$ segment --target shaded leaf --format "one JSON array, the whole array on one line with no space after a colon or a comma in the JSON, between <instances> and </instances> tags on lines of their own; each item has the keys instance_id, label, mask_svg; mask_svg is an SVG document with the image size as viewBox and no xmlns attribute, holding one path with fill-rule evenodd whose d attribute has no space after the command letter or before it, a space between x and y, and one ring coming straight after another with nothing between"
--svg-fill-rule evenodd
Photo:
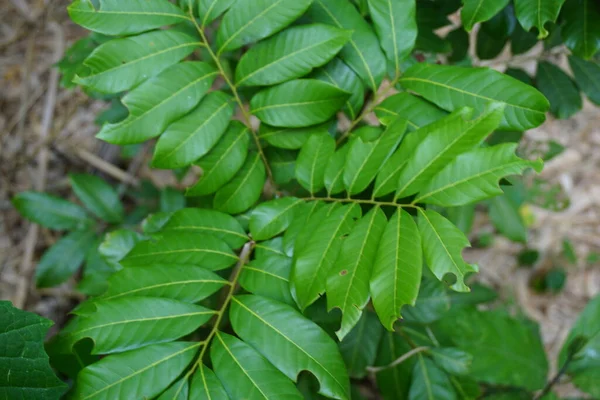
<instances>
[{"instance_id":1,"label":"shaded leaf","mask_svg":"<svg viewBox=\"0 0 600 400\"><path fill-rule=\"evenodd\" d=\"M422 324L430 324L438 320L444 316L450 308L450 299L443 283L433 279L423 279L421 285L415 287L418 291L418 296L413 306L407 306L402 309L402 315L407 322Z\"/></svg>"},{"instance_id":2,"label":"shaded leaf","mask_svg":"<svg viewBox=\"0 0 600 400\"><path fill-rule=\"evenodd\" d=\"M414 358L409 358L408 360L393 367L381 371L376 374L377 386L384 400L407 400L412 376L412 371L414 363ZM376 365L381 366L387 366L412 349L410 347L403 338L394 332L385 331L382 337L376 360Z\"/></svg>"},{"instance_id":3,"label":"shaded leaf","mask_svg":"<svg viewBox=\"0 0 600 400\"><path fill-rule=\"evenodd\" d=\"M563 8L562 16L565 22L562 26L561 33L562 38L567 47L572 50L575 55L585 59L589 59L595 55L600 49L600 24L596 23L600 20L600 6L595 0L574 0L566 2Z\"/></svg>"},{"instance_id":4,"label":"shaded leaf","mask_svg":"<svg viewBox=\"0 0 600 400\"><path fill-rule=\"evenodd\" d=\"M70 174L69 177L73 190L77 196L87 208L100 218L109 223L118 223L122 221L124 216L124 210L116 190L108 184L102 179L96 176L87 174Z\"/></svg>"},{"instance_id":5,"label":"shaded leaf","mask_svg":"<svg viewBox=\"0 0 600 400\"><path fill-rule=\"evenodd\" d=\"M600 105L600 65L596 62L591 60L587 61L575 56L569 56L569 64L574 75L577 85L586 95L590 100L597 105Z\"/></svg>"},{"instance_id":6,"label":"shaded leaf","mask_svg":"<svg viewBox=\"0 0 600 400\"><path fill-rule=\"evenodd\" d=\"M288 128L275 128L261 123L260 127L259 136L271 145L278 148L295 150L300 149L312 134L328 134L327 127L320 125L321 126L294 129Z\"/></svg>"},{"instance_id":7,"label":"shaded leaf","mask_svg":"<svg viewBox=\"0 0 600 400\"><path fill-rule=\"evenodd\" d=\"M358 323L340 343L340 351L348 370L349 375L353 378L361 378L365 377L367 373L366 368L374 364L377 353L379 343L383 333L382 327L374 313L365 312Z\"/></svg>"},{"instance_id":8,"label":"shaded leaf","mask_svg":"<svg viewBox=\"0 0 600 400\"><path fill-rule=\"evenodd\" d=\"M456 400L457 396L452 386L448 375L442 370L432 361L419 354L413 370L413 379L410 387L409 400Z\"/></svg>"},{"instance_id":9,"label":"shaded leaf","mask_svg":"<svg viewBox=\"0 0 600 400\"><path fill-rule=\"evenodd\" d=\"M500 195L489 200L489 217L496 228L505 236L511 240L519 242L525 243L527 239L527 228L519 212L519 205L517 204L506 195Z\"/></svg>"},{"instance_id":10,"label":"shaded leaf","mask_svg":"<svg viewBox=\"0 0 600 400\"><path fill-rule=\"evenodd\" d=\"M526 31L530 31L532 27L536 27L539 33L538 38L542 39L548 36L548 32L545 28L546 23L550 22L555 23L561 8L565 0L551 0L547 1L529 0L515 0L515 9L516 15L520 23Z\"/></svg>"},{"instance_id":11,"label":"shaded leaf","mask_svg":"<svg viewBox=\"0 0 600 400\"><path fill-rule=\"evenodd\" d=\"M237 214L248 210L260 197L265 182L266 176L265 168L258 153L252 151L247 157L245 162L231 181L217 191L215 195L213 205L215 209L231 214Z\"/></svg>"},{"instance_id":12,"label":"shaded leaf","mask_svg":"<svg viewBox=\"0 0 600 400\"><path fill-rule=\"evenodd\" d=\"M401 92L391 96L386 99L375 108L375 113L379 119L394 117L399 116L407 121L409 131L413 131L438 120L447 115L447 113L421 98L405 92Z\"/></svg>"},{"instance_id":13,"label":"shaded leaf","mask_svg":"<svg viewBox=\"0 0 600 400\"><path fill-rule=\"evenodd\" d=\"M240 286L249 292L283 302L293 306L295 303L291 295L289 283L289 279L292 263L292 259L288 257L279 255L269 255L269 256L254 260L243 267L239 280Z\"/></svg>"},{"instance_id":14,"label":"shaded leaf","mask_svg":"<svg viewBox=\"0 0 600 400\"><path fill-rule=\"evenodd\" d=\"M313 75L314 79L319 79L331 84L351 94L343 109L352 120L356 119L359 115L364 103L364 97L365 89L362 81L354 71L345 63L338 58L335 58L322 68L316 71Z\"/></svg>"},{"instance_id":15,"label":"shaded leaf","mask_svg":"<svg viewBox=\"0 0 600 400\"><path fill-rule=\"evenodd\" d=\"M322 161L327 160L334 154L335 148L335 140L327 133L312 134L302 148L297 158L295 174L299 184L311 193L316 193L323 189L325 184L324 177L327 164Z\"/></svg>"},{"instance_id":16,"label":"shaded leaf","mask_svg":"<svg viewBox=\"0 0 600 400\"><path fill-rule=\"evenodd\" d=\"M352 145L348 143L340 148L331 156L328 159L324 173L324 182L328 195L337 194L345 190L344 177L345 166L348 154Z\"/></svg>"},{"instance_id":17,"label":"shaded leaf","mask_svg":"<svg viewBox=\"0 0 600 400\"><path fill-rule=\"evenodd\" d=\"M582 109L582 100L578 89L570 77L558 67L548 62L543 61L538 63L536 79L536 85L541 92L547 97L550 102L550 109L553 114L560 119L568 119Z\"/></svg>"},{"instance_id":18,"label":"shaded leaf","mask_svg":"<svg viewBox=\"0 0 600 400\"><path fill-rule=\"evenodd\" d=\"M459 349L450 347L437 347L430 350L431 355L433 360L438 366L449 374L454 375L466 375L468 372L473 358L469 353Z\"/></svg>"},{"instance_id":19,"label":"shaded leaf","mask_svg":"<svg viewBox=\"0 0 600 400\"><path fill-rule=\"evenodd\" d=\"M92 223L84 209L77 205L63 199L40 192L25 191L17 194L12 200L12 204L22 216L36 223L48 228L58 230L72 230L84 228Z\"/></svg>"},{"instance_id":20,"label":"shaded leaf","mask_svg":"<svg viewBox=\"0 0 600 400\"><path fill-rule=\"evenodd\" d=\"M461 17L464 28L468 31L471 31L474 25L479 22L483 22L489 20L509 4L509 0L463 0L463 7L461 11Z\"/></svg>"},{"instance_id":21,"label":"shaded leaf","mask_svg":"<svg viewBox=\"0 0 600 400\"><path fill-rule=\"evenodd\" d=\"M278 185L284 185L290 183L295 177L297 152L273 147L265 149L265 154L272 171L274 181Z\"/></svg>"}]
</instances>

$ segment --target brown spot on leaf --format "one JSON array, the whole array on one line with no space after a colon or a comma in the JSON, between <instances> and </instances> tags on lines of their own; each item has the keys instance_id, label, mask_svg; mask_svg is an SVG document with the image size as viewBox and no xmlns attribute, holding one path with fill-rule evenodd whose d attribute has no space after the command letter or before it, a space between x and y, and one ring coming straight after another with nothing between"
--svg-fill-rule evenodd
<instances>
[{"instance_id":1,"label":"brown spot on leaf","mask_svg":"<svg viewBox=\"0 0 600 400\"><path fill-rule=\"evenodd\" d=\"M343 276L347 275L348 271L349 270L344 270L340 271L339 275L342 276Z\"/></svg>"}]
</instances>

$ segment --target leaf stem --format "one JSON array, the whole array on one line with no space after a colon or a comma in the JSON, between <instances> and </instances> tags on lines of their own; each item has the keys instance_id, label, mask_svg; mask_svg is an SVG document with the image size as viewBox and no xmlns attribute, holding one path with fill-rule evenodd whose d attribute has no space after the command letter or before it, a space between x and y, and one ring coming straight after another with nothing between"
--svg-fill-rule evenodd
<instances>
[{"instance_id":1,"label":"leaf stem","mask_svg":"<svg viewBox=\"0 0 600 400\"><path fill-rule=\"evenodd\" d=\"M414 348L401 356L389 364L384 366L378 367L366 367L369 372L374 374L394 367L402 363L414 355L429 350L429 347L422 346L420 347Z\"/></svg>"},{"instance_id":2,"label":"leaf stem","mask_svg":"<svg viewBox=\"0 0 600 400\"><path fill-rule=\"evenodd\" d=\"M364 199L342 198L320 197L315 197L313 196L309 197L300 198L307 201L323 201L345 203L350 203L369 204L377 206L387 206L399 208L407 208L422 209L418 206L413 204L401 204L394 202L384 202L371 199L371 200Z\"/></svg>"},{"instance_id":3,"label":"leaf stem","mask_svg":"<svg viewBox=\"0 0 600 400\"><path fill-rule=\"evenodd\" d=\"M569 364L573 360L574 356L574 352L569 352L568 356L563 365L554 377L550 380L539 394L535 396L534 400L538 400L542 398L551 391L554 385L558 383L560 379L567 371Z\"/></svg>"}]
</instances>

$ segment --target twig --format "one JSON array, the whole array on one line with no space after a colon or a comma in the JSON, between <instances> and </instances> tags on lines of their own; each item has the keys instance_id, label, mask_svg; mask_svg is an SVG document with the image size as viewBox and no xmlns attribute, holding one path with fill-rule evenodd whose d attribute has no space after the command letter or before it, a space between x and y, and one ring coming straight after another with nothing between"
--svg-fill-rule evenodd
<instances>
[{"instance_id":1,"label":"twig","mask_svg":"<svg viewBox=\"0 0 600 400\"><path fill-rule=\"evenodd\" d=\"M135 178L145 159L149 149L149 142L146 142L141 148L130 163L127 170L127 174L129 175L129 178ZM119 197L122 198L125 193L130 182L122 182L119 186L117 190Z\"/></svg>"},{"instance_id":2,"label":"twig","mask_svg":"<svg viewBox=\"0 0 600 400\"><path fill-rule=\"evenodd\" d=\"M391 363L385 366L377 367L366 367L369 372L374 374L394 367L402 363L414 355L429 350L429 347L422 346L413 349L403 355L395 360Z\"/></svg>"},{"instance_id":3,"label":"twig","mask_svg":"<svg viewBox=\"0 0 600 400\"><path fill-rule=\"evenodd\" d=\"M546 385L543 389L533 400L538 400L542 398L551 391L554 385L558 383L560 379L567 371L567 369L574 356L574 352L569 352L568 356L563 365L557 373Z\"/></svg>"},{"instance_id":4,"label":"twig","mask_svg":"<svg viewBox=\"0 0 600 400\"><path fill-rule=\"evenodd\" d=\"M106 161L94 154L86 150L82 149L74 149L76 155L80 158L88 163L94 167L118 180L125 183L130 184L136 187L139 186L139 180L134 177L130 175L125 171Z\"/></svg>"}]
</instances>

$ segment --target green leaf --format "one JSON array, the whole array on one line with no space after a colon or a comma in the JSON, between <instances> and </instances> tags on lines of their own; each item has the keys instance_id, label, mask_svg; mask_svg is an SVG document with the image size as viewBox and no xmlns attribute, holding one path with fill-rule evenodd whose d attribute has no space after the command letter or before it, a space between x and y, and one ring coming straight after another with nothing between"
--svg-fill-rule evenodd
<instances>
[{"instance_id":1,"label":"green leaf","mask_svg":"<svg viewBox=\"0 0 600 400\"><path fill-rule=\"evenodd\" d=\"M517 204L506 195L502 195L493 198L489 200L489 216L496 228L505 236L511 240L518 242L526 243L527 239L527 228L519 212L519 205Z\"/></svg>"},{"instance_id":2,"label":"green leaf","mask_svg":"<svg viewBox=\"0 0 600 400\"><path fill-rule=\"evenodd\" d=\"M483 111L490 101L505 103L504 117L500 125L500 129L526 130L540 125L545 119L545 113L549 107L549 103L542 94L530 86L494 70L487 68L471 68L452 66L417 64L405 72L400 81L402 86L423 96L445 110L452 111L464 106L472 107L478 113Z\"/></svg>"},{"instance_id":3,"label":"green leaf","mask_svg":"<svg viewBox=\"0 0 600 400\"><path fill-rule=\"evenodd\" d=\"M377 386L384 400L407 400L414 362L414 358L410 357L408 360L393 367L382 370L376 374ZM410 347L402 337L395 333L386 331L383 335L379 348L376 360L376 365L383 366L388 365L412 349Z\"/></svg>"},{"instance_id":4,"label":"green leaf","mask_svg":"<svg viewBox=\"0 0 600 400\"><path fill-rule=\"evenodd\" d=\"M202 233L218 237L228 244L232 248L236 249L242 247L249 239L239 222L229 215L215 210L195 208L187 208L175 212L163 228L162 232L179 232L184 234L189 233Z\"/></svg>"},{"instance_id":5,"label":"green leaf","mask_svg":"<svg viewBox=\"0 0 600 400\"><path fill-rule=\"evenodd\" d=\"M459 206L483 200L503 193L498 184L499 180L505 176L521 174L524 169L530 167L539 172L543 165L541 159L534 161L523 160L515 155L517 143L507 143L485 148L478 148L469 152L461 154L445 166L440 172L436 174L420 192L414 203L436 204L445 207Z\"/></svg>"},{"instance_id":6,"label":"green leaf","mask_svg":"<svg viewBox=\"0 0 600 400\"><path fill-rule=\"evenodd\" d=\"M432 361L419 354L413 370L413 379L410 387L409 400L457 400L457 396L452 386L448 375L442 370Z\"/></svg>"},{"instance_id":7,"label":"green leaf","mask_svg":"<svg viewBox=\"0 0 600 400\"><path fill-rule=\"evenodd\" d=\"M463 0L463 7L461 11L461 17L464 27L467 31L471 31L474 25L479 22L483 22L489 20L506 7L510 0Z\"/></svg>"},{"instance_id":8,"label":"green leaf","mask_svg":"<svg viewBox=\"0 0 600 400\"><path fill-rule=\"evenodd\" d=\"M240 338L253 347L266 358L279 370L290 379L296 381L298 374L302 371L308 371L316 377L320 384L319 393L326 396L337 399L349 399L349 382L345 367L336 345L330 337L313 322L307 319L291 307L268 299L250 295L233 296L230 312L230 319L233 328Z\"/></svg>"},{"instance_id":9,"label":"green leaf","mask_svg":"<svg viewBox=\"0 0 600 400\"><path fill-rule=\"evenodd\" d=\"M600 49L600 25L597 23L600 19L600 8L595 0L573 0L565 3L563 10L562 16L565 22L562 26L561 35L567 47L572 50L575 55L585 59L589 59L595 55Z\"/></svg>"},{"instance_id":10,"label":"green leaf","mask_svg":"<svg viewBox=\"0 0 600 400\"><path fill-rule=\"evenodd\" d=\"M0 357L3 361L0 365L0 397L4 399L27 399L52 400L60 398L68 387L56 377L50 366L47 354L44 349L44 340L49 329L53 325L52 321L40 317L35 314L16 309L9 301L0 301Z\"/></svg>"},{"instance_id":11,"label":"green leaf","mask_svg":"<svg viewBox=\"0 0 600 400\"><path fill-rule=\"evenodd\" d=\"M587 61L575 56L569 56L569 64L574 75L577 85L595 105L600 105L600 65L594 61Z\"/></svg>"},{"instance_id":12,"label":"green leaf","mask_svg":"<svg viewBox=\"0 0 600 400\"><path fill-rule=\"evenodd\" d=\"M139 233L123 229L119 229L106 234L103 241L99 247L99 251L106 261L117 269L121 269L119 263L143 237Z\"/></svg>"},{"instance_id":13,"label":"green leaf","mask_svg":"<svg viewBox=\"0 0 600 400\"><path fill-rule=\"evenodd\" d=\"M275 147L294 150L300 149L312 134L319 133L328 133L327 127L322 125L314 127L300 128L296 129L280 128L275 128L261 123L259 133L259 137Z\"/></svg>"},{"instance_id":14,"label":"green leaf","mask_svg":"<svg viewBox=\"0 0 600 400\"><path fill-rule=\"evenodd\" d=\"M311 193L316 193L323 189L325 184L324 179L327 164L322 161L328 160L333 156L335 149L335 140L326 132L311 135L302 148L297 158L295 174L299 184Z\"/></svg>"},{"instance_id":15,"label":"green leaf","mask_svg":"<svg viewBox=\"0 0 600 400\"><path fill-rule=\"evenodd\" d=\"M284 197L263 203L256 207L252 212L249 224L250 232L254 240L266 240L278 235L287 229L293 219L295 210L297 206L303 203L303 200L292 197Z\"/></svg>"},{"instance_id":16,"label":"green leaf","mask_svg":"<svg viewBox=\"0 0 600 400\"><path fill-rule=\"evenodd\" d=\"M346 364L349 375L353 378L363 378L367 375L366 367L374 365L375 359L377 355L377 349L383 333L382 327L374 313L365 312L358 323L343 340L339 344L341 354Z\"/></svg>"},{"instance_id":17,"label":"green leaf","mask_svg":"<svg viewBox=\"0 0 600 400\"><path fill-rule=\"evenodd\" d=\"M481 29L478 30L476 40L476 55L481 60L493 60L501 54L506 45L508 40L507 37L502 34L485 26L493 21L493 18L491 21L485 22L481 25Z\"/></svg>"},{"instance_id":18,"label":"green leaf","mask_svg":"<svg viewBox=\"0 0 600 400\"><path fill-rule=\"evenodd\" d=\"M254 260L249 264L243 267L239 280L240 286L249 292L283 302L293 306L295 303L291 295L289 283L289 278L291 270L292 259L288 257L279 255L268 255L270 256Z\"/></svg>"},{"instance_id":19,"label":"green leaf","mask_svg":"<svg viewBox=\"0 0 600 400\"><path fill-rule=\"evenodd\" d=\"M74 231L62 238L43 254L37 267L35 273L36 285L41 288L55 286L65 281L74 274L77 269L81 266L89 249L95 242L95 233L92 231Z\"/></svg>"},{"instance_id":20,"label":"green leaf","mask_svg":"<svg viewBox=\"0 0 600 400\"><path fill-rule=\"evenodd\" d=\"M219 377L231 399L245 399L252 400L256 399L267 400L276 398L295 399L302 400L303 397L290 380L259 353L251 347L233 336L218 332L211 346L210 354L215 374Z\"/></svg>"},{"instance_id":21,"label":"green leaf","mask_svg":"<svg viewBox=\"0 0 600 400\"><path fill-rule=\"evenodd\" d=\"M189 381L186 379L181 379L174 383L164 392L155 400L189 400Z\"/></svg>"},{"instance_id":22,"label":"green leaf","mask_svg":"<svg viewBox=\"0 0 600 400\"><path fill-rule=\"evenodd\" d=\"M276 127L304 127L321 123L330 119L344 104L351 94L340 89L335 86L319 80L309 79L296 79L264 90L255 95L251 101L251 111L263 122Z\"/></svg>"},{"instance_id":23,"label":"green leaf","mask_svg":"<svg viewBox=\"0 0 600 400\"><path fill-rule=\"evenodd\" d=\"M348 236L344 238L339 256L335 261L328 276L326 287L328 309L336 307L342 311L342 324L336 334L340 340L345 337L360 319L362 311L369 301L369 282L379 243L387 222L385 215L379 207L375 207L370 211L357 223Z\"/></svg>"},{"instance_id":24,"label":"green leaf","mask_svg":"<svg viewBox=\"0 0 600 400\"><path fill-rule=\"evenodd\" d=\"M202 364L201 363L192 377L189 398L188 400L198 400L227 399L228 397L226 392L221 383L212 370L211 370Z\"/></svg>"},{"instance_id":25,"label":"green leaf","mask_svg":"<svg viewBox=\"0 0 600 400\"><path fill-rule=\"evenodd\" d=\"M173 4L165 0L132 0L124 2L119 0L101 0L99 9L95 8L92 0L75 0L67 8L70 18L76 23L89 30L107 35L121 36L135 34L154 29L167 25L179 23L189 20L182 10Z\"/></svg>"},{"instance_id":26,"label":"green leaf","mask_svg":"<svg viewBox=\"0 0 600 400\"><path fill-rule=\"evenodd\" d=\"M555 23L561 8L565 0L551 0L547 1L531 0L515 0L515 9L516 15L520 23L526 31L530 31L532 27L536 27L539 33L538 39L542 39L548 36L548 32L545 28L546 23L550 22Z\"/></svg>"},{"instance_id":27,"label":"green leaf","mask_svg":"<svg viewBox=\"0 0 600 400\"><path fill-rule=\"evenodd\" d=\"M436 121L446 116L446 112L441 110L432 104L418 97L405 92L401 92L391 96L386 99L375 108L375 113L380 120L387 118L399 116L407 121L409 131L413 131Z\"/></svg>"},{"instance_id":28,"label":"green leaf","mask_svg":"<svg viewBox=\"0 0 600 400\"><path fill-rule=\"evenodd\" d=\"M449 221L435 211L419 209L418 227L421 234L423 250L426 262L429 268L439 280L443 280L445 274L452 273L456 278L456 283L452 284L451 288L460 292L466 292L470 289L465 285L464 280L465 275L470 272L477 272L477 266L466 263L462 257L462 252L464 248L470 246L469 241L461 231Z\"/></svg>"},{"instance_id":29,"label":"green leaf","mask_svg":"<svg viewBox=\"0 0 600 400\"><path fill-rule=\"evenodd\" d=\"M452 122L431 132L419 143L414 152L407 161L406 165L399 175L397 197L405 197L421 191L445 166L459 155L476 147L497 127L502 117L503 105L499 103L492 103L484 113L476 119L467 120L472 110L466 109L457 111L461 118L449 118Z\"/></svg>"},{"instance_id":30,"label":"green leaf","mask_svg":"<svg viewBox=\"0 0 600 400\"><path fill-rule=\"evenodd\" d=\"M202 175L197 183L186 190L186 196L203 196L211 194L215 192L235 176L245 161L250 141L249 130L244 125L237 121L231 121L227 130L211 151L195 163L202 168Z\"/></svg>"},{"instance_id":31,"label":"green leaf","mask_svg":"<svg viewBox=\"0 0 600 400\"><path fill-rule=\"evenodd\" d=\"M133 88L145 80L157 74L181 60L195 50L200 44L195 38L181 32L160 30L126 38L115 39L105 43L96 48L84 63L91 71L90 75L84 77L76 76L74 82L101 92L116 93Z\"/></svg>"},{"instance_id":32,"label":"green leaf","mask_svg":"<svg viewBox=\"0 0 600 400\"><path fill-rule=\"evenodd\" d=\"M249 209L260 197L265 182L266 176L265 168L258 153L253 152L248 155L244 164L232 180L216 192L213 205L215 209L230 214L236 214L241 213Z\"/></svg>"},{"instance_id":33,"label":"green leaf","mask_svg":"<svg viewBox=\"0 0 600 400\"><path fill-rule=\"evenodd\" d=\"M457 347L471 354L473 358L470 370L470 375L480 381L494 385L523 387L531 391L541 389L546 383L548 368L544 348L536 325L514 319L499 311L493 311L483 312L468 308L447 315L441 322L441 327L449 336Z\"/></svg>"},{"instance_id":34,"label":"green leaf","mask_svg":"<svg viewBox=\"0 0 600 400\"><path fill-rule=\"evenodd\" d=\"M205 26L213 21L230 8L237 0L199 0L198 4L199 14L201 21L201 27L205 28ZM187 2L188 0L182 0Z\"/></svg>"},{"instance_id":35,"label":"green leaf","mask_svg":"<svg viewBox=\"0 0 600 400\"><path fill-rule=\"evenodd\" d=\"M159 208L161 213L165 214L165 213L169 214L182 209L186 206L186 200L184 195L178 190L170 187L166 187L160 191ZM165 223L167 222L169 218L166 218ZM164 225L164 223L160 226Z\"/></svg>"},{"instance_id":36,"label":"green leaf","mask_svg":"<svg viewBox=\"0 0 600 400\"><path fill-rule=\"evenodd\" d=\"M381 322L388 330L393 331L393 325L401 316L400 310L404 304L414 305L418 295L422 271L422 255L420 235L416 224L410 214L400 208L388 222L381 238L374 262L372 275L370 281L370 291L373 301L373 305Z\"/></svg>"},{"instance_id":37,"label":"green leaf","mask_svg":"<svg viewBox=\"0 0 600 400\"><path fill-rule=\"evenodd\" d=\"M273 147L265 148L265 154L272 171L274 182L278 185L284 185L290 183L295 177L297 152Z\"/></svg>"},{"instance_id":38,"label":"green leaf","mask_svg":"<svg viewBox=\"0 0 600 400\"><path fill-rule=\"evenodd\" d=\"M347 0L314 0L308 11L309 17L314 21L329 24L345 30L353 31L351 39L342 49L339 56L347 64L360 76L366 86L375 92L379 86L385 74L386 62L378 42L377 37L370 26L351 3Z\"/></svg>"},{"instance_id":39,"label":"green leaf","mask_svg":"<svg viewBox=\"0 0 600 400\"><path fill-rule=\"evenodd\" d=\"M450 308L450 299L443 283L433 279L423 279L419 288L418 282L416 288L418 292L418 296L413 306L403 308L402 313L404 320L410 323L423 324L430 324L440 319L447 313Z\"/></svg>"},{"instance_id":40,"label":"green leaf","mask_svg":"<svg viewBox=\"0 0 600 400\"><path fill-rule=\"evenodd\" d=\"M94 302L95 312L79 316L73 323L72 328L67 332L69 342L73 344L85 338L93 339L95 345L91 354L106 354L131 350L150 344L166 342L187 335L209 320L216 312L200 306L165 298L145 297L137 295L109 300L101 299Z\"/></svg>"},{"instance_id":41,"label":"green leaf","mask_svg":"<svg viewBox=\"0 0 600 400\"><path fill-rule=\"evenodd\" d=\"M200 101L211 86L217 74L213 67L201 62L183 62L170 67L158 75L149 79L123 97L122 101L129 111L128 117L121 122L105 124L97 135L99 139L115 144L126 144L139 143L162 134L167 126L193 109Z\"/></svg>"},{"instance_id":42,"label":"green leaf","mask_svg":"<svg viewBox=\"0 0 600 400\"><path fill-rule=\"evenodd\" d=\"M401 70L401 63L411 52L415 44L417 36L416 7L416 0L368 0L370 14L374 24L375 29L380 40L381 46L384 50L388 60L394 67L395 77L399 77Z\"/></svg>"},{"instance_id":43,"label":"green leaf","mask_svg":"<svg viewBox=\"0 0 600 400\"><path fill-rule=\"evenodd\" d=\"M69 177L72 187L75 193L85 206L97 216L107 222L112 223L118 223L122 221L124 217L124 210L118 195L116 191L102 179L96 176L87 174L70 174Z\"/></svg>"},{"instance_id":44,"label":"green leaf","mask_svg":"<svg viewBox=\"0 0 600 400\"><path fill-rule=\"evenodd\" d=\"M60 198L49 195L45 193L28 191L24 191L17 194L12 200L12 204L22 216L36 223L48 228L56 230L72 230L84 228L93 222L82 207Z\"/></svg>"},{"instance_id":45,"label":"green leaf","mask_svg":"<svg viewBox=\"0 0 600 400\"><path fill-rule=\"evenodd\" d=\"M312 24L292 27L266 40L259 43L242 56L236 68L235 74L236 86L245 86L272 85L306 75L314 68L325 64L334 57L348 40L350 33L324 24Z\"/></svg>"},{"instance_id":46,"label":"green leaf","mask_svg":"<svg viewBox=\"0 0 600 400\"><path fill-rule=\"evenodd\" d=\"M301 245L305 244L309 237L307 230L307 224L314 213L318 211L320 208L327 207L325 203L318 201L312 201L299 206L301 209L296 212L290 225L284 234L282 242L282 247L285 253L289 256L293 256L295 247L298 242L298 238L303 237L305 238L304 243L300 243Z\"/></svg>"},{"instance_id":47,"label":"green leaf","mask_svg":"<svg viewBox=\"0 0 600 400\"><path fill-rule=\"evenodd\" d=\"M302 310L318 299L319 295L325 292L326 281L342 247L341 237L349 233L356 219L360 218L361 209L357 204L336 208L322 208L313 214L297 238L294 253L294 261L291 278L292 292ZM300 235L307 235L305 239L301 241Z\"/></svg>"},{"instance_id":48,"label":"green leaf","mask_svg":"<svg viewBox=\"0 0 600 400\"><path fill-rule=\"evenodd\" d=\"M513 54L516 55L525 53L538 43L538 39L536 34L532 32L528 32L523 29L520 24L516 23L510 38L510 49ZM516 70L513 68L506 68L505 73L514 77L519 78L513 75L508 71ZM524 76L527 76L526 72Z\"/></svg>"},{"instance_id":49,"label":"green leaf","mask_svg":"<svg viewBox=\"0 0 600 400\"><path fill-rule=\"evenodd\" d=\"M582 100L578 89L570 77L558 67L548 62L543 61L538 63L536 79L536 85L541 92L547 97L550 102L550 110L558 119L568 119L582 109Z\"/></svg>"},{"instance_id":50,"label":"green leaf","mask_svg":"<svg viewBox=\"0 0 600 400\"><path fill-rule=\"evenodd\" d=\"M115 266L108 263L100 253L98 248L102 241L101 238L95 238L95 242L90 246L86 254L85 261L85 265L82 278L77 285L77 290L84 294L91 296L99 295L106 291L108 285L107 281L111 275L118 270Z\"/></svg>"},{"instance_id":51,"label":"green leaf","mask_svg":"<svg viewBox=\"0 0 600 400\"><path fill-rule=\"evenodd\" d=\"M154 168L173 169L188 166L209 152L225 132L233 114L233 108L230 97L222 92L216 91L208 94L196 109L168 127L157 142L152 163Z\"/></svg>"},{"instance_id":52,"label":"green leaf","mask_svg":"<svg viewBox=\"0 0 600 400\"><path fill-rule=\"evenodd\" d=\"M469 49L469 35L462 27L458 27L447 34L446 39L450 42L452 49L452 53L448 57L448 61L454 63L459 62L463 60L467 57Z\"/></svg>"},{"instance_id":53,"label":"green leaf","mask_svg":"<svg viewBox=\"0 0 600 400\"><path fill-rule=\"evenodd\" d=\"M147 346L143 348L107 357L85 368L79 373L73 393L73 398L89 400L103 399L110 400L121 398L133 399L138 398L152 398L159 394L175 380L192 360L197 351L199 343L175 342Z\"/></svg>"},{"instance_id":54,"label":"green leaf","mask_svg":"<svg viewBox=\"0 0 600 400\"><path fill-rule=\"evenodd\" d=\"M351 143L347 143L337 150L333 155L328 158L324 173L324 182L328 195L337 194L345 190L344 179L344 169L349 151L351 147Z\"/></svg>"},{"instance_id":55,"label":"green leaf","mask_svg":"<svg viewBox=\"0 0 600 400\"><path fill-rule=\"evenodd\" d=\"M313 77L331 84L351 94L343 109L347 113L351 120L356 119L360 114L364 101L364 95L365 89L362 81L354 71L345 63L338 58L335 58L325 66L314 73Z\"/></svg>"},{"instance_id":56,"label":"green leaf","mask_svg":"<svg viewBox=\"0 0 600 400\"><path fill-rule=\"evenodd\" d=\"M454 375L466 375L469 371L470 365L472 362L473 357L468 353L460 349L449 347L437 347L430 350L433 361L441 368L449 374Z\"/></svg>"},{"instance_id":57,"label":"green leaf","mask_svg":"<svg viewBox=\"0 0 600 400\"><path fill-rule=\"evenodd\" d=\"M231 51L274 34L289 25L307 10L312 0L237 0L223 17L216 36L216 45L219 54L225 51Z\"/></svg>"},{"instance_id":58,"label":"green leaf","mask_svg":"<svg viewBox=\"0 0 600 400\"><path fill-rule=\"evenodd\" d=\"M131 268L125 268L110 277L108 290L102 296L102 301L115 299L125 296L145 296L174 299L187 303L195 303L213 294L228 282L211 272L199 267L171 265L155 265L153 266L143 266Z\"/></svg>"},{"instance_id":59,"label":"green leaf","mask_svg":"<svg viewBox=\"0 0 600 400\"><path fill-rule=\"evenodd\" d=\"M199 266L211 270L218 270L226 268L234 264L238 259L223 240L211 235L194 232L172 232L167 231L154 239L140 242L133 248L121 262L124 267L146 266L160 264L185 264Z\"/></svg>"}]
</instances>

